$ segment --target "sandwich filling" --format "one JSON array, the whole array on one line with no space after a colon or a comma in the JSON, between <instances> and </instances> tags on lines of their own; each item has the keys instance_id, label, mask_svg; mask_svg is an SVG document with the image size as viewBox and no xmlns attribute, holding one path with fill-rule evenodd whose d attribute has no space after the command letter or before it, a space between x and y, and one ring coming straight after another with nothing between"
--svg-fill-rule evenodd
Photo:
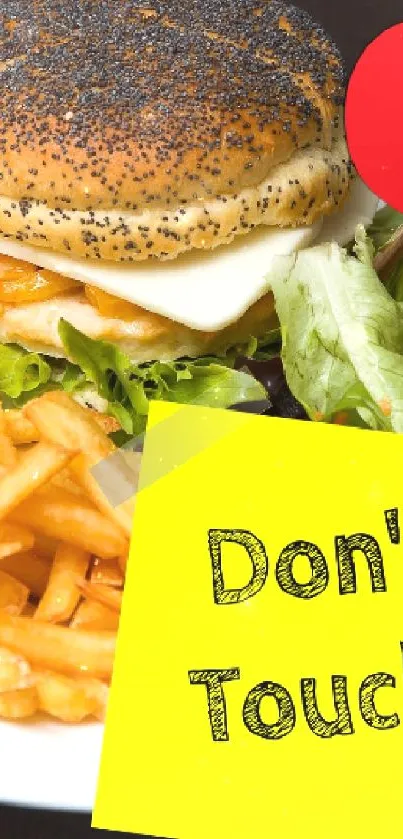
<instances>
[{"instance_id":1,"label":"sandwich filling","mask_svg":"<svg viewBox=\"0 0 403 839\"><path fill-rule=\"evenodd\" d=\"M342 209L310 226L289 230L261 228L211 253L197 251L168 263L150 262L126 265L78 260L0 238L0 300L2 307L0 318L0 341L19 343L28 349L58 356L66 354L57 328L61 317L91 338L113 341L136 362L177 359L184 356L195 357L212 352L223 352L233 344L246 342L252 337L260 338L277 324L270 287L270 269L277 256L291 254L318 241L337 241L343 245L352 239L358 223L369 224L375 212L377 199L357 177Z\"/></svg>"}]
</instances>

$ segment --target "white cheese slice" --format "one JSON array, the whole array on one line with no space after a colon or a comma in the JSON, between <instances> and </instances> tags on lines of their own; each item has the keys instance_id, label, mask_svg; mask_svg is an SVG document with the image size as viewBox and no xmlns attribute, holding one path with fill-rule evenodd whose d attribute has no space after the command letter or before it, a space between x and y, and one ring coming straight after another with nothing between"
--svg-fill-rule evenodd
<instances>
[{"instance_id":1,"label":"white cheese slice","mask_svg":"<svg viewBox=\"0 0 403 839\"><path fill-rule=\"evenodd\" d=\"M374 216L379 201L358 178L352 187L351 194L340 211L310 227L287 229L261 227L237 239L231 244L209 251L193 251L172 261L158 262L154 261L125 264L79 260L47 250L39 249L0 237L0 252L98 287L107 292L194 329L208 332L222 329L239 318L270 289L270 268L276 256L288 254L317 242L334 241L344 245L352 238L358 223L368 224Z\"/></svg>"},{"instance_id":2,"label":"white cheese slice","mask_svg":"<svg viewBox=\"0 0 403 839\"><path fill-rule=\"evenodd\" d=\"M0 237L0 252L86 283L92 284L109 293L197 330L216 331L239 319L269 288L268 272L275 257L289 254L312 243L320 229L321 221L311 227L284 230L261 228L239 238L234 242L211 251L195 251L171 261L159 262L141 262L134 264L100 263L96 261L75 260L67 256L21 244Z\"/></svg>"},{"instance_id":3,"label":"white cheese slice","mask_svg":"<svg viewBox=\"0 0 403 839\"><path fill-rule=\"evenodd\" d=\"M319 244L327 242L336 242L343 246L348 244L354 237L355 231L358 224L366 226L371 223L376 212L379 202L379 198L370 191L359 177L352 184L349 196L345 201L340 211L326 217L315 244Z\"/></svg>"}]
</instances>

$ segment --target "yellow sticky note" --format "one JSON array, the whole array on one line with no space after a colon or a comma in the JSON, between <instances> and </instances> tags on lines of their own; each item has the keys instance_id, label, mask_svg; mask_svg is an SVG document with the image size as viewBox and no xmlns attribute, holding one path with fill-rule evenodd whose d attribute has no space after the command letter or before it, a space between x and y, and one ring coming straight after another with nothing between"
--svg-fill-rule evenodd
<instances>
[{"instance_id":1,"label":"yellow sticky note","mask_svg":"<svg viewBox=\"0 0 403 839\"><path fill-rule=\"evenodd\" d=\"M400 837L403 736L403 546L400 541L399 513L403 511L403 436L199 408L152 403L137 500L132 542L93 823L97 827L183 839L259 839L280 837L319 839Z\"/></svg>"}]
</instances>

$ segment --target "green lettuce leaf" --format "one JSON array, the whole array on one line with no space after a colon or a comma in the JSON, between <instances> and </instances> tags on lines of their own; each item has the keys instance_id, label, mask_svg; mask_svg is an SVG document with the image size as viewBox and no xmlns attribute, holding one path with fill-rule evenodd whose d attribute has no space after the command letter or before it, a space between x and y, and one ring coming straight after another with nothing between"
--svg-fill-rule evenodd
<instances>
[{"instance_id":1,"label":"green lettuce leaf","mask_svg":"<svg viewBox=\"0 0 403 839\"><path fill-rule=\"evenodd\" d=\"M389 206L385 206L377 212L371 225L367 228L367 232L373 244L376 254L391 244L391 243L401 232L403 228L403 215Z\"/></svg>"},{"instance_id":2,"label":"green lettuce leaf","mask_svg":"<svg viewBox=\"0 0 403 839\"><path fill-rule=\"evenodd\" d=\"M278 328L273 329L256 342L256 347L253 353L240 352L238 355L243 355L258 361L267 361L275 357L278 357L281 353L281 329L279 325Z\"/></svg>"},{"instance_id":3,"label":"green lettuce leaf","mask_svg":"<svg viewBox=\"0 0 403 839\"><path fill-rule=\"evenodd\" d=\"M30 353L15 345L0 345L0 392L13 399L19 399L23 394L37 391L47 384L52 376L52 371L50 366L40 354Z\"/></svg>"},{"instance_id":4,"label":"green lettuce leaf","mask_svg":"<svg viewBox=\"0 0 403 839\"><path fill-rule=\"evenodd\" d=\"M334 243L311 248L289 257L282 257L277 260L270 275L270 280L282 329L283 343L282 356L287 380L293 395L303 404L310 418L331 421L341 412L356 413L369 427L403 432L403 324L402 309L389 294L368 262L357 259Z\"/></svg>"},{"instance_id":5,"label":"green lettuce leaf","mask_svg":"<svg viewBox=\"0 0 403 839\"><path fill-rule=\"evenodd\" d=\"M387 278L385 281L385 286L393 298L399 303L403 303L403 258L396 260L391 268Z\"/></svg>"},{"instance_id":6,"label":"green lettuce leaf","mask_svg":"<svg viewBox=\"0 0 403 839\"><path fill-rule=\"evenodd\" d=\"M237 403L262 399L266 396L264 389L251 375L233 369L225 359L204 358L192 360L135 364L113 344L89 338L81 333L65 320L60 320L59 333L68 356L74 363L76 382L80 372L84 375L86 384L93 384L101 397L107 400L110 412L117 418L125 432L129 434L139 433L144 429L150 400L161 399L174 402L198 404L214 407L225 407ZM75 376L70 372L68 382Z\"/></svg>"},{"instance_id":7,"label":"green lettuce leaf","mask_svg":"<svg viewBox=\"0 0 403 839\"><path fill-rule=\"evenodd\" d=\"M359 224L356 229L355 238L355 242L352 248L353 252L360 261L364 264L372 268L375 254L375 247L363 224Z\"/></svg>"},{"instance_id":8,"label":"green lettuce leaf","mask_svg":"<svg viewBox=\"0 0 403 839\"><path fill-rule=\"evenodd\" d=\"M62 389L72 394L95 392L107 402L109 412L116 417L127 435L139 434L144 430L150 400L161 399L177 402L199 404L214 407L226 407L238 403L263 399L267 396L263 386L247 373L234 369L235 358L241 353L250 354L256 352L261 343L252 338L244 347L232 348L224 358L208 357L192 360L187 359L170 362L155 362L135 364L113 344L88 338L66 321L60 320L59 333L70 361L43 356L12 345L0 345L0 396L5 407L22 406L25 402L49 389ZM269 333L264 340L267 344L263 351L268 353L274 337Z\"/></svg>"},{"instance_id":9,"label":"green lettuce leaf","mask_svg":"<svg viewBox=\"0 0 403 839\"><path fill-rule=\"evenodd\" d=\"M382 271L381 277L384 284L391 295L398 303L403 302L403 257L401 253L403 249L403 215L388 207L385 207L376 214L373 224L366 229L361 225L357 226L354 243L350 246L350 252L354 253L358 259L368 265L373 265L378 272Z\"/></svg>"}]
</instances>

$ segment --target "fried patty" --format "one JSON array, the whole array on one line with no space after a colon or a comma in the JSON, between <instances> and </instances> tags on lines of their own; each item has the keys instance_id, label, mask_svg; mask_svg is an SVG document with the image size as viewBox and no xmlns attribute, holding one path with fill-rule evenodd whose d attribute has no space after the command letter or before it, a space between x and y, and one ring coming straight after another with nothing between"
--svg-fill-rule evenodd
<instances>
[{"instance_id":1,"label":"fried patty","mask_svg":"<svg viewBox=\"0 0 403 839\"><path fill-rule=\"evenodd\" d=\"M252 337L262 337L277 324L273 296L271 292L260 299L235 323L218 332L204 332L192 329L169 319L137 307L136 316L130 320L104 316L88 302L84 293L58 297L51 300L13 306L4 306L0 316L0 343L16 343L30 350L61 357L65 355L58 331L58 324L61 316L86 335L94 339L102 339L116 344L135 361L172 360L183 357L196 357L212 353L222 353L236 344L246 342Z\"/></svg>"}]
</instances>

